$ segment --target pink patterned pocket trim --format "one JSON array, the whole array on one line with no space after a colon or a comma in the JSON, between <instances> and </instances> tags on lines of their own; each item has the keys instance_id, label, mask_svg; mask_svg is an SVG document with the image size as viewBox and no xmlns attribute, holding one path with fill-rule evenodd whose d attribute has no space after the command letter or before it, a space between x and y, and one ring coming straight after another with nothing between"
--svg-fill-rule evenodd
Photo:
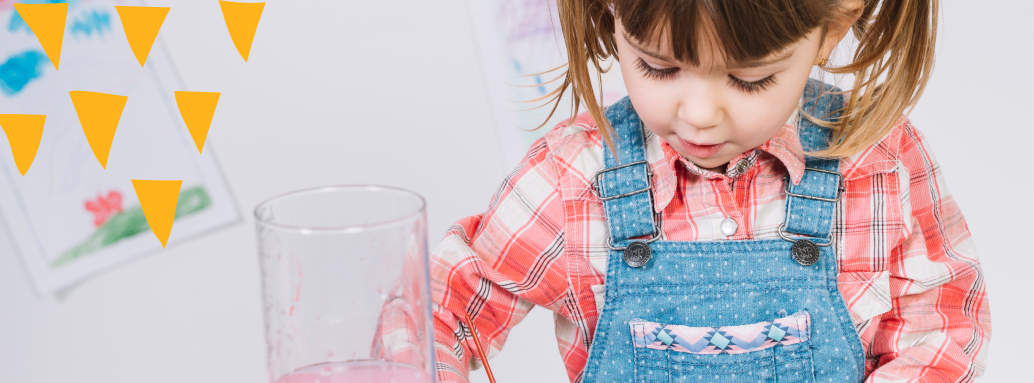
<instances>
[{"instance_id":1,"label":"pink patterned pocket trim","mask_svg":"<svg viewBox=\"0 0 1034 383\"><path fill-rule=\"evenodd\" d=\"M677 325L665 325L638 319L629 322L634 346L638 348L646 348L698 354L739 354L762 350L779 345L790 345L807 341L810 337L810 315L805 311L767 322L736 326L714 327L693 327Z\"/></svg>"}]
</instances>

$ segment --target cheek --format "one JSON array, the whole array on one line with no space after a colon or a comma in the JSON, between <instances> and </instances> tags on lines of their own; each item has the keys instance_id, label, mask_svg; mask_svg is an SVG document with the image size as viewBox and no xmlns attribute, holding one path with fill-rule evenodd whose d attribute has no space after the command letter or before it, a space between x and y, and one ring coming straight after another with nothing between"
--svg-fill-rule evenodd
<instances>
[{"instance_id":1,"label":"cheek","mask_svg":"<svg viewBox=\"0 0 1034 383\"><path fill-rule=\"evenodd\" d=\"M663 97L660 92L651 92L648 90L641 92L635 92L629 88L629 97L640 119L648 129L658 135L663 136L672 132L671 123L675 114L671 111L675 109L672 97Z\"/></svg>"},{"instance_id":2,"label":"cheek","mask_svg":"<svg viewBox=\"0 0 1034 383\"><path fill-rule=\"evenodd\" d=\"M734 127L734 140L739 142L745 147L754 147L762 144L776 134L783 126L796 107L796 99L791 103L787 103L785 98L754 97L746 98L727 104L728 117L730 125Z\"/></svg>"},{"instance_id":3,"label":"cheek","mask_svg":"<svg viewBox=\"0 0 1034 383\"><path fill-rule=\"evenodd\" d=\"M652 101L650 96L655 93L650 90L654 87L651 80L644 78L639 69L634 64L623 62L621 64L621 74L625 88L630 98L635 105L638 112L641 105L644 106Z\"/></svg>"},{"instance_id":4,"label":"cheek","mask_svg":"<svg viewBox=\"0 0 1034 383\"><path fill-rule=\"evenodd\" d=\"M727 103L727 107L730 112L728 116L734 126L738 127L736 136L746 142L755 142L759 145L776 133L786 122L796 109L807 80L807 74L802 76L796 73L784 73L778 85L766 91L760 96L748 96L742 93L730 93L738 95L735 101Z\"/></svg>"},{"instance_id":5,"label":"cheek","mask_svg":"<svg viewBox=\"0 0 1034 383\"><path fill-rule=\"evenodd\" d=\"M670 130L670 123L677 110L677 98L670 94L670 90L658 81L644 78L636 67L622 63L621 71L627 93L639 117L650 130L659 135L663 135Z\"/></svg>"}]
</instances>

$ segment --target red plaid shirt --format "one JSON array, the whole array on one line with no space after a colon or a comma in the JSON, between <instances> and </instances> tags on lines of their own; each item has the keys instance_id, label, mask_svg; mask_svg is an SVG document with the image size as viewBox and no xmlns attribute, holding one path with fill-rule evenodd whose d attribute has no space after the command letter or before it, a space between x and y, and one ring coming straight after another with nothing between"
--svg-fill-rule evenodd
<instances>
[{"instance_id":1,"label":"red plaid shirt","mask_svg":"<svg viewBox=\"0 0 1034 383\"><path fill-rule=\"evenodd\" d=\"M983 274L964 218L949 192L926 139L904 118L885 138L863 152L841 161L846 190L838 204L833 230L839 271L839 288L846 301L866 352L868 382L968 382L983 372L991 327ZM453 226L430 258L439 382L466 382L468 368L481 365L461 315L468 312L490 357L500 352L509 332L536 304L554 312L559 350L571 381L577 380L586 363L601 306L608 252L608 231L601 202L595 197L589 178L604 165L602 139L591 118L583 114L570 126L558 126L533 145L519 167L506 178L484 214L465 218ZM785 215L784 174L799 180L804 169L804 155L794 126L787 125L767 143L732 160L733 165L746 158L750 167L743 173L719 174L696 167L651 133L646 134L647 158L654 173L655 210L663 216L663 241L710 241L778 238L777 230ZM725 218L734 218L740 227L733 236L725 236L718 227Z\"/></svg>"}]
</instances>

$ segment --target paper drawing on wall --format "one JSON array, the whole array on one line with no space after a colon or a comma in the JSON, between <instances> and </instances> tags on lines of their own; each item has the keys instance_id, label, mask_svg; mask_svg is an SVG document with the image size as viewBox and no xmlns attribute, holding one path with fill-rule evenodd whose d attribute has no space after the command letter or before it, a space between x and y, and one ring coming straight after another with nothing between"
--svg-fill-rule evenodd
<instances>
[{"instance_id":1,"label":"paper drawing on wall","mask_svg":"<svg viewBox=\"0 0 1034 383\"><path fill-rule=\"evenodd\" d=\"M25 3L67 3L67 16L59 71L10 1L0 0L0 114L46 115L40 146L26 174L21 176L8 143L0 143L0 215L38 292L46 294L63 289L118 264L163 249L163 238L156 239L131 179L183 180L176 193L175 210L163 213L175 222L167 239L170 245L226 225L240 219L210 147L201 152L177 107L175 92L184 90L174 73L159 34L143 62L130 47L115 6L140 6L141 1L87 0L29 0ZM75 97L97 94L124 97L117 119L102 123L103 128L87 133L76 107L84 105ZM211 122L214 130L221 123L217 112Z\"/></svg>"}]
</instances>

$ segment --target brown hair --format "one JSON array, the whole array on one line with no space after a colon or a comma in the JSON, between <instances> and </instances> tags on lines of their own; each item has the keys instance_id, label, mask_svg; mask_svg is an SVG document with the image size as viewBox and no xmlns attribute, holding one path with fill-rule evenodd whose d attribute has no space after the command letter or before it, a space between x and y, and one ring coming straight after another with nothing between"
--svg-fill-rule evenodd
<instances>
[{"instance_id":1,"label":"brown hair","mask_svg":"<svg viewBox=\"0 0 1034 383\"><path fill-rule=\"evenodd\" d=\"M649 42L662 35L668 36L674 59L698 65L701 40L711 38L721 46L726 61L733 63L762 59L797 41L816 28L824 28L836 18L847 17L841 0L556 0L568 56L568 64L561 85L544 98L559 105L564 93L570 88L572 92L572 121L582 103L596 122L605 140L612 145L613 131L603 112L592 83L592 68L598 76L609 69L601 67L601 63L617 54L615 38L615 21L619 16L629 36L639 42ZM852 30L859 43L850 63L841 67L825 68L830 73L855 75L854 87L845 92L845 106L839 119L832 124L819 121L822 116L808 116L834 130L829 149L814 154L831 157L849 156L871 146L886 134L900 117L913 107L925 88L933 66L937 24L938 0L865 0L860 15Z\"/></svg>"}]
</instances>

